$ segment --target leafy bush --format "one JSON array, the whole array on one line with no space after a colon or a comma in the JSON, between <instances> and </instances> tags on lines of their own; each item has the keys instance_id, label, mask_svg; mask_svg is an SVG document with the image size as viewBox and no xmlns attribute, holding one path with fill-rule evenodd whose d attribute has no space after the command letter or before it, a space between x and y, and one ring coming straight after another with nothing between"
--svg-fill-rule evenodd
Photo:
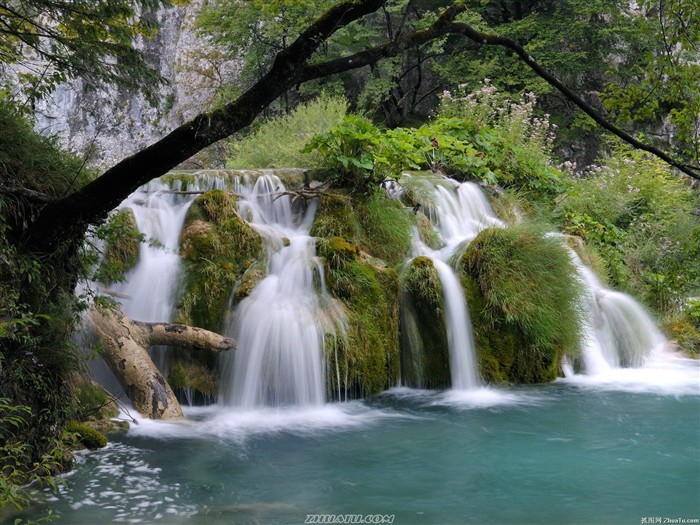
<instances>
[{"instance_id":1,"label":"leafy bush","mask_svg":"<svg viewBox=\"0 0 700 525\"><path fill-rule=\"evenodd\" d=\"M454 93L443 91L437 113L440 117L462 120L465 128L474 130L474 143L486 156L493 174L491 182L530 190L536 194L547 193L559 193L565 189L565 180L551 162L555 125L550 125L548 114L535 116L536 96L532 93L524 93L522 102L513 102L500 94L487 78L480 89L473 93L467 93L463 84Z\"/></svg>"},{"instance_id":2,"label":"leafy bush","mask_svg":"<svg viewBox=\"0 0 700 525\"><path fill-rule=\"evenodd\" d=\"M275 119L266 120L251 134L232 144L227 167L244 169L249 168L314 167L321 166L321 157L315 150L303 151L306 144L312 136L326 132L342 121L347 109L347 103L343 97L322 96L313 101L300 105L289 114Z\"/></svg>"},{"instance_id":3,"label":"leafy bush","mask_svg":"<svg viewBox=\"0 0 700 525\"><path fill-rule=\"evenodd\" d=\"M322 156L325 166L333 170L332 182L342 187L348 188L352 191L366 193L376 188L384 178L384 172L381 168L382 160L382 133L369 119L355 115L349 115L344 118L342 122L323 134L315 136L309 143L304 151L309 153L315 151Z\"/></svg>"},{"instance_id":4,"label":"leafy bush","mask_svg":"<svg viewBox=\"0 0 700 525\"><path fill-rule=\"evenodd\" d=\"M32 415L32 411L30 407L22 405L16 405L6 398L0 398L0 511L9 504L20 511L31 502L30 495L24 487L32 483L42 486L56 487L56 482L52 475L58 470L63 457L63 449L59 442L54 442L53 448L36 461L32 461L32 453L31 448L22 435L27 431Z\"/></svg>"},{"instance_id":5,"label":"leafy bush","mask_svg":"<svg viewBox=\"0 0 700 525\"><path fill-rule=\"evenodd\" d=\"M528 191L536 197L560 193L566 186L562 173L551 165L550 157L553 134L547 117L534 117L534 95L529 95L521 105L506 101L502 105L489 107L486 113L472 110L482 107L479 96L467 95L456 101L449 92L444 92L439 118L418 128L398 128L382 132L367 119L352 115L323 135L314 137L305 151L318 151L325 160L325 165L338 172L332 182L355 191L366 192L387 178L398 178L403 170L431 170L464 179L475 179Z\"/></svg>"},{"instance_id":6,"label":"leafy bush","mask_svg":"<svg viewBox=\"0 0 700 525\"><path fill-rule=\"evenodd\" d=\"M620 148L600 166L591 169L585 178L577 180L568 193L556 204L555 215L565 232L579 237L595 247L605 261L612 284L635 294L662 313L671 313L680 309L687 298L700 295L700 267L697 263L700 252L700 222L694 212L700 203L697 190L690 188L686 181L675 176L666 165L640 152Z\"/></svg>"}]
</instances>

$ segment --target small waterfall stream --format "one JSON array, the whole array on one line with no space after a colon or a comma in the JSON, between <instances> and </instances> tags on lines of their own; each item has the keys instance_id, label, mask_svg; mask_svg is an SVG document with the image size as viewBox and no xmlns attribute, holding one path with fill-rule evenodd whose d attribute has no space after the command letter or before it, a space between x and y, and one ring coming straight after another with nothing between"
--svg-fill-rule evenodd
<instances>
[{"instance_id":1,"label":"small waterfall stream","mask_svg":"<svg viewBox=\"0 0 700 525\"><path fill-rule=\"evenodd\" d=\"M445 179L449 186L438 183L434 185L431 193L433 203L428 211L430 216L434 217L437 229L444 244L442 248L435 250L430 249L415 235L413 257L423 255L431 259L437 271L442 287L445 306L445 324L449 348L451 381L453 389L464 390L478 387L480 383L471 324L468 308L458 276L448 263L460 247L474 239L479 232L488 227L503 226L502 222L494 215L486 198L477 185L469 182L459 183L450 179Z\"/></svg>"},{"instance_id":2,"label":"small waterfall stream","mask_svg":"<svg viewBox=\"0 0 700 525\"><path fill-rule=\"evenodd\" d=\"M572 259L585 290L585 302L582 314L584 331L582 350L582 358L586 374L591 375L604 374L621 367L641 367L646 359L653 351L664 347L666 339L656 326L655 322L638 302L626 294L605 288L591 269L584 264L574 250L569 248ZM566 376L573 376L573 370L569 364L565 369Z\"/></svg>"},{"instance_id":3,"label":"small waterfall stream","mask_svg":"<svg viewBox=\"0 0 700 525\"><path fill-rule=\"evenodd\" d=\"M315 273L323 278L320 264L315 258L315 241L309 234L315 212L315 203L310 203L304 214L293 213L290 196L279 196L285 189L278 177L265 175L258 178L254 185L243 185L238 189L243 196L240 202L240 214L264 237L269 254L268 274L238 306L227 332L239 342L235 357L226 356L222 381L224 403L246 409L268 406L315 406L325 403L325 374L323 356L324 332L318 322L319 302L314 280Z\"/></svg>"}]
</instances>

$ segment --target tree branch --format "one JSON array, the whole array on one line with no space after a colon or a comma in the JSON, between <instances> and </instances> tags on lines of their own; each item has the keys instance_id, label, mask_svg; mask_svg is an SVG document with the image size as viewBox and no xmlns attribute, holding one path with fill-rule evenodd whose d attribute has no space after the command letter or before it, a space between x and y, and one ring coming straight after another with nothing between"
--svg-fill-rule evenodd
<instances>
[{"instance_id":1,"label":"tree branch","mask_svg":"<svg viewBox=\"0 0 700 525\"><path fill-rule=\"evenodd\" d=\"M313 23L287 48L278 53L270 70L257 82L235 101L209 113L199 115L157 142L120 162L83 188L45 207L27 234L27 244L40 251L50 251L68 235L84 232L88 225L98 223L125 198L140 186L153 179L164 174L202 149L248 126L260 112L289 89L303 80L300 76L305 64L322 43L338 30L378 9L386 0L348 0L333 7Z\"/></svg>"},{"instance_id":2,"label":"tree branch","mask_svg":"<svg viewBox=\"0 0 700 525\"><path fill-rule=\"evenodd\" d=\"M538 75L558 90L567 98L575 104L599 125L634 147L652 154L692 178L700 180L700 167L691 167L671 157L661 150L638 140L631 135L607 120L589 104L541 66L536 61L524 48L511 39L487 34L479 31L464 23L453 23L449 29L450 33L462 35L477 43L487 45L495 45L505 47L516 53L522 61Z\"/></svg>"}]
</instances>

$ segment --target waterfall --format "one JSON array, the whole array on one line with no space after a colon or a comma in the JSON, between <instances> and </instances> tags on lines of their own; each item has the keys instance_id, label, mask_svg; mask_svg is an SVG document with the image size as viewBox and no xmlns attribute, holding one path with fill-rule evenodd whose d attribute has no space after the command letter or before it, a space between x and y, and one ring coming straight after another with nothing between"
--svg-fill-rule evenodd
<instances>
[{"instance_id":1,"label":"waterfall","mask_svg":"<svg viewBox=\"0 0 700 525\"><path fill-rule=\"evenodd\" d=\"M179 255L179 239L187 210L195 197L184 198L169 192L170 188L160 181L156 181L136 191L120 207L133 210L138 230L146 236L146 242L140 244L139 260L135 268L131 270L123 283L116 283L111 287L121 295L121 309L130 317L141 321L154 322L170 321L176 300L178 279L182 271L182 265Z\"/></svg>"},{"instance_id":2,"label":"waterfall","mask_svg":"<svg viewBox=\"0 0 700 525\"><path fill-rule=\"evenodd\" d=\"M325 403L325 374L323 356L324 331L318 322L320 305L315 284L315 275L323 275L315 255L315 241L309 234L315 212L315 203L310 203L304 214L293 213L291 198L280 194L286 190L277 177L264 174L253 185L245 184L238 189L242 195L239 212L265 239L269 255L267 275L238 306L226 332L237 340L238 346L235 356L225 356L222 381L223 399L226 404L246 409L264 406L314 406Z\"/></svg>"},{"instance_id":3,"label":"waterfall","mask_svg":"<svg viewBox=\"0 0 700 525\"><path fill-rule=\"evenodd\" d=\"M572 260L578 272L579 278L585 287L585 302L582 314L583 333L582 356L585 372L590 375L599 375L620 367L640 367L647 357L654 349L663 347L666 341L653 320L640 304L627 294L606 289L591 269L586 266L575 252L569 247ZM573 371L568 367L567 375L571 375Z\"/></svg>"},{"instance_id":4,"label":"waterfall","mask_svg":"<svg viewBox=\"0 0 700 525\"><path fill-rule=\"evenodd\" d=\"M415 236L413 256L423 255L432 259L442 286L445 308L445 321L449 350L452 388L461 390L475 388L480 384L470 317L462 288L458 276L448 263L459 248L472 241L477 234L485 228L503 226L502 222L495 216L485 196L476 184L467 182L461 184L449 179L444 179L450 185L435 184L431 193L432 203L427 212L434 219L444 247L433 251Z\"/></svg>"}]
</instances>

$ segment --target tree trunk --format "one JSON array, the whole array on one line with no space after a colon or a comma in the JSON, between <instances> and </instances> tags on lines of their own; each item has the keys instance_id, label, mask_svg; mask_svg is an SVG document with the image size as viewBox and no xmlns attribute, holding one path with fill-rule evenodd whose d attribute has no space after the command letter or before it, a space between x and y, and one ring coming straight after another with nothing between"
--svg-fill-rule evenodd
<instances>
[{"instance_id":1,"label":"tree trunk","mask_svg":"<svg viewBox=\"0 0 700 525\"><path fill-rule=\"evenodd\" d=\"M182 409L171 388L148 354L147 347L154 345L166 345L217 352L235 348L235 341L203 329L182 325L166 323L148 323L130 320L118 307L111 309L99 309L94 306L90 313L90 320L103 344L103 357L120 382L136 410L144 417L169 420L185 418Z\"/></svg>"}]
</instances>

